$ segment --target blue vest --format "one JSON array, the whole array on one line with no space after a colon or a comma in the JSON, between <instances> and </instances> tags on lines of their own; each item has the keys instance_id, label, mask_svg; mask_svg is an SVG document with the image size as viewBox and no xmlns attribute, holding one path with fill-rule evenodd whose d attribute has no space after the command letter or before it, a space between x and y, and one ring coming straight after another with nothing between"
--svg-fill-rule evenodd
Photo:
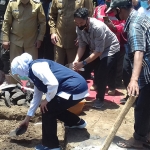
<instances>
[{"instance_id":1,"label":"blue vest","mask_svg":"<svg viewBox=\"0 0 150 150\"><path fill-rule=\"evenodd\" d=\"M36 59L38 60L34 60L29 66L29 77L34 83L34 84L38 89L39 90L43 92L43 93L47 93L47 85L44 85L42 81L34 75L31 68L34 63L43 62L47 62L49 65L49 67L52 72L58 81L59 85L58 84L58 89L57 93L61 92L65 92L69 94L79 94L87 90L88 90L87 84L84 78L76 72L62 65L50 60L42 59ZM42 68L40 68L41 70L42 72Z\"/></svg>"}]
</instances>

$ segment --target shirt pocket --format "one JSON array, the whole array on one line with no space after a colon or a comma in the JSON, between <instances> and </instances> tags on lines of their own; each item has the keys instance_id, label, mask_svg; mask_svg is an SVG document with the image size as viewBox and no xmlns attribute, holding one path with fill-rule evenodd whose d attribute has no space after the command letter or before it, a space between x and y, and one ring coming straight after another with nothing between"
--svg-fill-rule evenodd
<instances>
[{"instance_id":1,"label":"shirt pocket","mask_svg":"<svg viewBox=\"0 0 150 150\"><path fill-rule=\"evenodd\" d=\"M13 10L12 13L13 17L16 19L20 18L19 17L19 10Z\"/></svg>"}]
</instances>

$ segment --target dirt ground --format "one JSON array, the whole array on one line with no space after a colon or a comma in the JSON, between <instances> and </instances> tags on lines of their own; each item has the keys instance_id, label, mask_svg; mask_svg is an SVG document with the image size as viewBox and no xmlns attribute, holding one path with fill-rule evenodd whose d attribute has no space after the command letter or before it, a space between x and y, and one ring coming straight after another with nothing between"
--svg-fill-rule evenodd
<instances>
[{"instance_id":1,"label":"dirt ground","mask_svg":"<svg viewBox=\"0 0 150 150\"><path fill-rule=\"evenodd\" d=\"M6 107L3 102L3 100L0 100L0 150L33 150L35 145L42 143L41 142L41 125L36 126L34 125L36 122L40 122L41 118L41 116L39 110L37 112L35 116L31 121L29 125L28 129L26 133L20 136L13 138L9 137L9 132L14 129L18 126L20 122L25 116L28 109L27 107L23 106L14 106L10 108ZM86 120L91 123L93 127L95 125L97 121L100 121L101 125L101 130L104 129L101 133L101 137L103 137L102 133L103 134L106 135L106 130L109 130L116 118L121 108L120 106L113 103L106 103L106 105L103 110L102 111L98 111L91 109L91 106L88 102L84 109L86 116ZM134 123L133 114L133 108L132 108L126 117L123 123L125 127L119 129L119 133L124 134L122 135L126 138L130 138L129 137L133 131L133 121ZM64 132L63 124L62 124L57 127L61 129L59 130L58 128L58 134L60 138L62 147L66 144L63 138L64 135L63 130ZM93 129L93 131L98 132L99 128L94 128ZM97 120L93 120L92 116L97 116ZM84 116L84 111L81 115L81 117ZM105 108L106 106L107 108L106 110Z\"/></svg>"}]
</instances>

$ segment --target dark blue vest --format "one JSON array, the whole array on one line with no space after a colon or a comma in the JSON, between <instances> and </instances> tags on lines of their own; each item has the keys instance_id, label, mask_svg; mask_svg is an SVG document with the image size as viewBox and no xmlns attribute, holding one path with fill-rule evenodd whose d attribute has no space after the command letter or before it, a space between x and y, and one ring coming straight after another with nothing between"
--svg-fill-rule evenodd
<instances>
[{"instance_id":1,"label":"dark blue vest","mask_svg":"<svg viewBox=\"0 0 150 150\"><path fill-rule=\"evenodd\" d=\"M47 93L47 86L43 84L43 82L33 74L32 69L33 68L31 68L34 63L43 62L47 62L49 65L49 67L52 72L58 81L59 85L58 84L58 89L57 93L61 92L61 91L65 92L69 94L79 94L87 90L88 90L87 84L84 78L76 72L70 69L69 69L62 65L50 60L42 59L36 59L38 60L34 60L29 66L29 77L34 83L34 84L38 89L39 90L43 92L43 93ZM42 72L42 68L40 68L41 70Z\"/></svg>"}]
</instances>

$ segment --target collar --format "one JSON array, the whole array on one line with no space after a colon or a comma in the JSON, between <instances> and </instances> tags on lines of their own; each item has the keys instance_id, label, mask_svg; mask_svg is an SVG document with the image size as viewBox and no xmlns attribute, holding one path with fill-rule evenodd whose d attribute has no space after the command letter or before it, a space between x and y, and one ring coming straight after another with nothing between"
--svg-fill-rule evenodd
<instances>
[{"instance_id":1,"label":"collar","mask_svg":"<svg viewBox=\"0 0 150 150\"><path fill-rule=\"evenodd\" d=\"M20 5L21 4L21 0L17 0L17 4ZM32 1L30 0L29 0L28 4L29 2L31 5Z\"/></svg>"},{"instance_id":2,"label":"collar","mask_svg":"<svg viewBox=\"0 0 150 150\"><path fill-rule=\"evenodd\" d=\"M126 21L124 28L124 32L127 32L128 27L130 22L134 15L137 11L133 9L130 13Z\"/></svg>"}]
</instances>

